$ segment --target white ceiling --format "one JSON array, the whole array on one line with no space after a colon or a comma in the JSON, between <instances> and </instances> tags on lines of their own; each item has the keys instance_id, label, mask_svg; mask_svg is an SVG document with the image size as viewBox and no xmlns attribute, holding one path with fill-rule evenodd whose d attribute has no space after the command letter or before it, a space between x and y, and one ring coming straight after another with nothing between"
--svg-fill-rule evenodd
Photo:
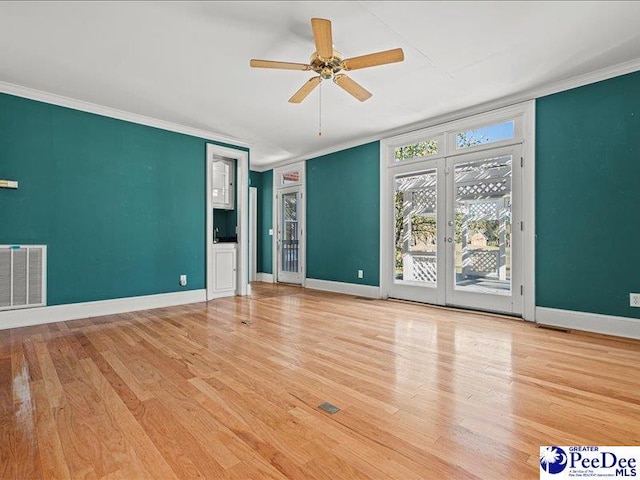
<instances>
[{"instance_id":1,"label":"white ceiling","mask_svg":"<svg viewBox=\"0 0 640 480\"><path fill-rule=\"evenodd\" d=\"M640 2L414 2L265 2L0 2L0 81L19 85L232 137L251 144L251 161L258 166L293 158L306 157L340 144L356 141L440 115L531 90L547 84L640 58ZM322 84L322 137L318 137L319 93L316 89L300 106L287 103L288 98L313 74L308 72L250 69L250 58L306 62L314 48L309 20L314 16L332 20L334 45L347 57L398 47L405 49L405 62L356 71L349 74L375 95L362 104L329 81Z\"/></svg>"}]
</instances>

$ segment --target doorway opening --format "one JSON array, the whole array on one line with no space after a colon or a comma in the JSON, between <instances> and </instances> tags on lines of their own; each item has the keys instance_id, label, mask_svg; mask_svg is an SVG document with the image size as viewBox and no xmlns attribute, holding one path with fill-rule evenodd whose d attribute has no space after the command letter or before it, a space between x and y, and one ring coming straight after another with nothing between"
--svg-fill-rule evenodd
<instances>
[{"instance_id":1,"label":"doorway opening","mask_svg":"<svg viewBox=\"0 0 640 480\"><path fill-rule=\"evenodd\" d=\"M248 240L249 234L248 191L249 164L247 151L245 151L207 143L206 152L206 233L205 237L206 267L206 282L207 300L225 296L250 294L250 286L248 282Z\"/></svg>"},{"instance_id":2,"label":"doorway opening","mask_svg":"<svg viewBox=\"0 0 640 480\"><path fill-rule=\"evenodd\" d=\"M306 260L305 229L305 187L304 162L274 169L274 215L275 221L274 264L275 282L304 285Z\"/></svg>"}]
</instances>

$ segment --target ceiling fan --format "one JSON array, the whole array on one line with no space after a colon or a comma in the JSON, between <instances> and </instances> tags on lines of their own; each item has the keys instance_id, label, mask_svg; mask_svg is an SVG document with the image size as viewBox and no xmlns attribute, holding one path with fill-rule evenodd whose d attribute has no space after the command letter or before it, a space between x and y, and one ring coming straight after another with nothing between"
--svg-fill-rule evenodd
<instances>
[{"instance_id":1,"label":"ceiling fan","mask_svg":"<svg viewBox=\"0 0 640 480\"><path fill-rule=\"evenodd\" d=\"M311 23L316 49L312 55L308 64L253 59L249 62L251 67L307 71L312 70L319 75L310 79L289 99L289 103L300 103L324 80L332 79L335 83L357 99L362 102L370 98L372 94L359 84L339 71L349 71L403 61L405 56L402 49L398 48L351 58L343 59L342 54L333 48L333 44L331 23L328 19L312 18Z\"/></svg>"}]
</instances>

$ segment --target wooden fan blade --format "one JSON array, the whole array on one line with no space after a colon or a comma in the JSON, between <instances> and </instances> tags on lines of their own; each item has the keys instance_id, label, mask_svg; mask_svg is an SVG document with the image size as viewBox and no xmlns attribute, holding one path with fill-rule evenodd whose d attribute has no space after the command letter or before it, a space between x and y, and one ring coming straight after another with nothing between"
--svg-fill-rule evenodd
<instances>
[{"instance_id":1,"label":"wooden fan blade","mask_svg":"<svg viewBox=\"0 0 640 480\"><path fill-rule=\"evenodd\" d=\"M307 64L285 62L264 60L252 59L250 62L250 66L254 68L270 68L275 69L298 70L305 71L311 69L311 66Z\"/></svg>"},{"instance_id":2,"label":"wooden fan blade","mask_svg":"<svg viewBox=\"0 0 640 480\"><path fill-rule=\"evenodd\" d=\"M318 56L324 59L330 59L333 55L333 46L331 22L329 20L317 18L312 18L311 21L315 43Z\"/></svg>"},{"instance_id":3,"label":"wooden fan blade","mask_svg":"<svg viewBox=\"0 0 640 480\"><path fill-rule=\"evenodd\" d=\"M360 101L363 102L370 98L372 94L359 84L349 77L343 74L339 74L334 76L334 82L350 94Z\"/></svg>"},{"instance_id":4,"label":"wooden fan blade","mask_svg":"<svg viewBox=\"0 0 640 480\"><path fill-rule=\"evenodd\" d=\"M343 70L349 71L376 66L403 61L404 59L404 54L402 48L389 50L365 55L342 60L341 66Z\"/></svg>"},{"instance_id":5,"label":"wooden fan blade","mask_svg":"<svg viewBox=\"0 0 640 480\"><path fill-rule=\"evenodd\" d=\"M289 102L299 104L321 83L322 79L319 75L310 79L289 99Z\"/></svg>"}]
</instances>

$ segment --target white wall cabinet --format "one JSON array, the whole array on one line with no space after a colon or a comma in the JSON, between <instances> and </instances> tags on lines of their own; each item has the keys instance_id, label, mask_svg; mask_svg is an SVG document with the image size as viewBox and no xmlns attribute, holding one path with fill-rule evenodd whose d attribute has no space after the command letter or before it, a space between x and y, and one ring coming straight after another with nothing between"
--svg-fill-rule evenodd
<instances>
[{"instance_id":1,"label":"white wall cabinet","mask_svg":"<svg viewBox=\"0 0 640 480\"><path fill-rule=\"evenodd\" d=\"M237 266L236 249L237 245L234 243L218 243L213 246L213 276L212 280L213 286L213 298L228 296L232 296L236 294L237 282Z\"/></svg>"},{"instance_id":2,"label":"white wall cabinet","mask_svg":"<svg viewBox=\"0 0 640 480\"><path fill-rule=\"evenodd\" d=\"M211 185L212 205L214 209L223 209L232 210L235 208L234 201L234 160L222 158L214 158L212 162L212 181Z\"/></svg>"}]
</instances>

